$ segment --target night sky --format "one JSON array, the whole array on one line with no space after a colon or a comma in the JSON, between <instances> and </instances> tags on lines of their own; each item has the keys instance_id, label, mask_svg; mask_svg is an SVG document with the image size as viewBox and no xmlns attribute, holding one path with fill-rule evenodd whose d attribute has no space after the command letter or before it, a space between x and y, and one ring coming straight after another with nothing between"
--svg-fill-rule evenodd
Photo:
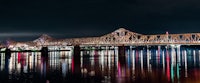
<instances>
[{"instance_id":1,"label":"night sky","mask_svg":"<svg viewBox=\"0 0 200 83\"><path fill-rule=\"evenodd\" d=\"M167 31L170 33L185 33L200 32L200 0L62 0L64 1L56 0L0 0L0 41L9 39L19 41L24 41L36 39L38 37L42 34L47 34L55 38L85 37L86 36L100 36L111 32L118 28L123 27L131 31L143 34L163 34Z\"/></svg>"}]
</instances>

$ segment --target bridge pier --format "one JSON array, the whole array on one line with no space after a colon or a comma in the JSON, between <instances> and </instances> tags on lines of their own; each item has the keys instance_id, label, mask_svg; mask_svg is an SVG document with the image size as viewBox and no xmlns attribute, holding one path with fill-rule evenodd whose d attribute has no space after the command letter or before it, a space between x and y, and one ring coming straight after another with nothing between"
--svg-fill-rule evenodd
<instances>
[{"instance_id":1,"label":"bridge pier","mask_svg":"<svg viewBox=\"0 0 200 83\"><path fill-rule=\"evenodd\" d=\"M48 70L47 65L48 67L47 63L48 65L48 59L46 58L48 58L45 54L45 56L42 55L41 59L41 63L40 66L44 67L40 70L42 71L41 74L41 78L43 79L47 79L48 81L49 78L48 74ZM46 49L47 48L43 48L44 50L45 51ZM42 54L46 53L44 52L42 52ZM47 53L48 55L48 50Z\"/></svg>"},{"instance_id":2,"label":"bridge pier","mask_svg":"<svg viewBox=\"0 0 200 83\"><path fill-rule=\"evenodd\" d=\"M177 47L177 62L180 63L181 61L181 46L179 44Z\"/></svg>"},{"instance_id":3,"label":"bridge pier","mask_svg":"<svg viewBox=\"0 0 200 83\"><path fill-rule=\"evenodd\" d=\"M73 57L75 61L75 63L78 63L79 65L80 61L80 46L76 46L78 45L74 46L74 56Z\"/></svg>"},{"instance_id":4,"label":"bridge pier","mask_svg":"<svg viewBox=\"0 0 200 83\"><path fill-rule=\"evenodd\" d=\"M6 47L5 54L5 67L4 65L5 69L4 71L5 75L3 78L4 79L8 80L9 78L9 65L11 54L11 50L7 48Z\"/></svg>"},{"instance_id":5,"label":"bridge pier","mask_svg":"<svg viewBox=\"0 0 200 83\"><path fill-rule=\"evenodd\" d=\"M42 47L41 51L42 57L46 57L47 59L48 55L48 47Z\"/></svg>"},{"instance_id":6,"label":"bridge pier","mask_svg":"<svg viewBox=\"0 0 200 83\"><path fill-rule=\"evenodd\" d=\"M121 63L125 63L125 57L126 59L125 54L125 46L118 46L118 59Z\"/></svg>"},{"instance_id":7,"label":"bridge pier","mask_svg":"<svg viewBox=\"0 0 200 83\"><path fill-rule=\"evenodd\" d=\"M11 57L11 50L7 48L6 47L5 54L6 59Z\"/></svg>"},{"instance_id":8,"label":"bridge pier","mask_svg":"<svg viewBox=\"0 0 200 83\"><path fill-rule=\"evenodd\" d=\"M157 53L159 58L160 58L161 46L159 44Z\"/></svg>"},{"instance_id":9,"label":"bridge pier","mask_svg":"<svg viewBox=\"0 0 200 83\"><path fill-rule=\"evenodd\" d=\"M80 47L81 46L78 45L74 46L74 50L73 61L72 59L73 63L72 68L72 73L76 74L80 74L81 73L80 66L81 62L80 61L81 56L80 58Z\"/></svg>"}]
</instances>

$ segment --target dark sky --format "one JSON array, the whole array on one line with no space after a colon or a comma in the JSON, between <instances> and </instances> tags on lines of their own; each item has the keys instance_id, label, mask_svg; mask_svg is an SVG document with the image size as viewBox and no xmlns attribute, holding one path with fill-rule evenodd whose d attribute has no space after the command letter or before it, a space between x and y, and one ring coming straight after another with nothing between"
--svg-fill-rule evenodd
<instances>
[{"instance_id":1,"label":"dark sky","mask_svg":"<svg viewBox=\"0 0 200 83\"><path fill-rule=\"evenodd\" d=\"M57 38L81 37L88 36L99 36L113 31L121 27L143 34L161 34L167 31L170 33L185 33L200 32L200 0L62 0L64 1L56 0L0 0L0 40L11 39L21 41L32 40L38 37L44 33Z\"/></svg>"}]
</instances>

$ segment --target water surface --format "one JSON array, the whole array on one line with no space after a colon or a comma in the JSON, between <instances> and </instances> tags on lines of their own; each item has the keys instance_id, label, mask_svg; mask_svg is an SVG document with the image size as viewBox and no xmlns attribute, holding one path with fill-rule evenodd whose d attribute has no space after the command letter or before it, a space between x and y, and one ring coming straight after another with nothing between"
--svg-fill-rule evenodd
<instances>
[{"instance_id":1,"label":"water surface","mask_svg":"<svg viewBox=\"0 0 200 83\"><path fill-rule=\"evenodd\" d=\"M77 82L86 83L200 83L200 53L199 49L195 48L183 48L179 49L173 48L175 49L126 49L125 52L126 61L120 61L119 56L118 50L89 50L80 52L80 64L77 64L73 57L73 51L61 51L49 52L48 58L42 57L40 52L15 52L11 53L11 58L5 56L5 53L1 53L0 60L0 82L3 83L49 83L73 83Z\"/></svg>"}]
</instances>

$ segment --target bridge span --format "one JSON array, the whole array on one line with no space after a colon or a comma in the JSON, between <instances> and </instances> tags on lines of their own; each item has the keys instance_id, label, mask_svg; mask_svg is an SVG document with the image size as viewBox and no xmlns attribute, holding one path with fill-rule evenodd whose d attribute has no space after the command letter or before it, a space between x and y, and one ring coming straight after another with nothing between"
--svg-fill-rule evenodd
<instances>
[{"instance_id":1,"label":"bridge span","mask_svg":"<svg viewBox=\"0 0 200 83\"><path fill-rule=\"evenodd\" d=\"M7 41L7 43L5 44L1 44L1 48L8 48L12 50L39 50L43 48L41 47L48 47L49 50L63 50L70 49L75 46L82 46L80 47L89 46L97 47L100 46L148 46L171 45L179 46L180 45L200 45L200 33L192 33L174 34L169 34L167 31L165 34L161 34L147 35L141 34L127 30L123 28L119 28L113 32L106 34L102 36L96 37L90 37L76 38L58 39L53 38L45 34L44 34L40 37L39 38L32 41L23 42L11 41Z\"/></svg>"}]
</instances>

